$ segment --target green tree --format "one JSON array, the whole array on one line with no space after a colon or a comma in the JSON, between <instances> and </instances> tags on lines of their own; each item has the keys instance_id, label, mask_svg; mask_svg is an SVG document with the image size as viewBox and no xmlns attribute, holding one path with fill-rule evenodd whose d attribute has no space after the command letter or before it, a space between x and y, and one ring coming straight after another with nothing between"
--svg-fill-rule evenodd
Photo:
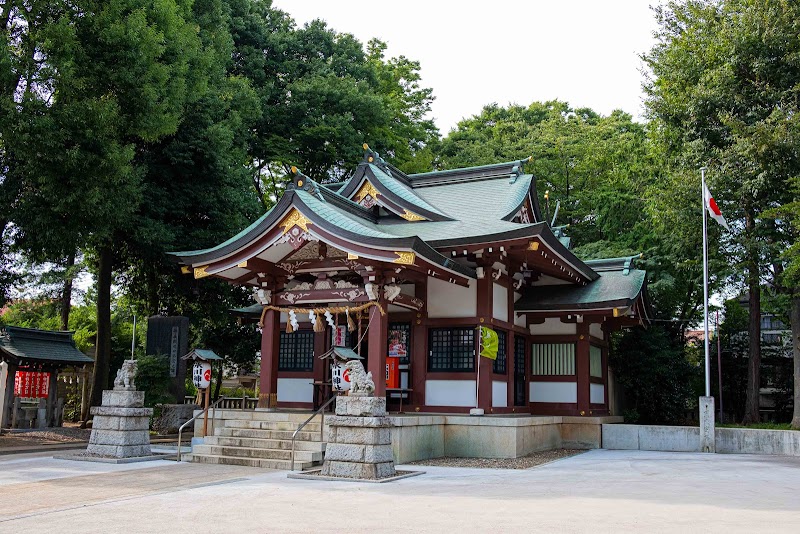
<instances>
[{"instance_id":1,"label":"green tree","mask_svg":"<svg viewBox=\"0 0 800 534\"><path fill-rule=\"evenodd\" d=\"M800 48L798 33L800 7L796 3L779 0L756 2L748 0L689 1L672 2L655 10L659 25L656 45L644 58L652 73L646 85L648 109L665 152L677 168L692 169L707 165L715 178L713 187L727 217L737 231L731 238L720 242L728 255L737 259L749 294L749 360L746 423L759 421L761 285L767 276L779 287L782 283L778 253L790 238L783 227L765 215L764 211L787 202L787 179L798 175L798 106L796 90L800 77L796 62Z\"/></svg>"}]
</instances>

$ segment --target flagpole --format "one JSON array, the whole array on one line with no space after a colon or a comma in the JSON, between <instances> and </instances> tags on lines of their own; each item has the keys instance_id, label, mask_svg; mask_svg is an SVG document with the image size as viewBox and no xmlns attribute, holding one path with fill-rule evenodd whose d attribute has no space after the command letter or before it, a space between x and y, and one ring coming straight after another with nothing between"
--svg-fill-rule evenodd
<instances>
[{"instance_id":1,"label":"flagpole","mask_svg":"<svg viewBox=\"0 0 800 534\"><path fill-rule=\"evenodd\" d=\"M710 398L710 373L709 340L708 303L708 260L707 237L707 225L706 202L709 202L705 197L705 175L706 167L701 167L701 184L702 206L703 218L702 222L703 244L703 273L704 337L705 371L705 396Z\"/></svg>"}]
</instances>

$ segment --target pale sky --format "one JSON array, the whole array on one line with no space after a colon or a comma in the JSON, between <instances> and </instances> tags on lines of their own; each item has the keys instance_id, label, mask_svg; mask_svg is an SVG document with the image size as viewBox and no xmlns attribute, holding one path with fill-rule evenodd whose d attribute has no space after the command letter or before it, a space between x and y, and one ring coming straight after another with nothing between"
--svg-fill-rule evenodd
<instances>
[{"instance_id":1,"label":"pale sky","mask_svg":"<svg viewBox=\"0 0 800 534\"><path fill-rule=\"evenodd\" d=\"M652 35L657 23L649 6L659 4L660 0L525 0L462 1L408 0L389 2L357 2L353 0L274 0L273 5L291 15L300 26L316 18L324 19L335 30L352 34L364 43L374 36L388 43L387 56L403 56L420 61L423 86L432 88L436 99L432 106L434 118L444 136L462 118L479 113L484 105L494 102L504 106L510 103L522 104L559 98L575 107L589 107L606 116L615 109L622 109L637 118L642 116L642 64L638 54L648 51L654 43Z\"/></svg>"}]
</instances>

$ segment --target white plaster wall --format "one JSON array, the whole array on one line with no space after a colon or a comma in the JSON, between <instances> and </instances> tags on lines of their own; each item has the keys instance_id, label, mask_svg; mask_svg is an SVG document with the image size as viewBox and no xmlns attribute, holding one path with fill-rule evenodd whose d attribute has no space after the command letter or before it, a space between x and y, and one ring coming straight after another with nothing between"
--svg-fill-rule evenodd
<instances>
[{"instance_id":1,"label":"white plaster wall","mask_svg":"<svg viewBox=\"0 0 800 534\"><path fill-rule=\"evenodd\" d=\"M504 321L508 321L508 290L500 284L493 283L493 318Z\"/></svg>"},{"instance_id":2,"label":"white plaster wall","mask_svg":"<svg viewBox=\"0 0 800 534\"><path fill-rule=\"evenodd\" d=\"M591 323L590 326L590 335L600 339L604 339L604 334L602 330L601 323Z\"/></svg>"},{"instance_id":3,"label":"white plaster wall","mask_svg":"<svg viewBox=\"0 0 800 534\"><path fill-rule=\"evenodd\" d=\"M445 406L474 407L476 403L476 384L475 380L427 380L425 386L425 400L427 406Z\"/></svg>"},{"instance_id":4,"label":"white plaster wall","mask_svg":"<svg viewBox=\"0 0 800 534\"><path fill-rule=\"evenodd\" d=\"M311 378L278 378L278 385L277 400L280 402L313 402L313 387Z\"/></svg>"},{"instance_id":5,"label":"white plaster wall","mask_svg":"<svg viewBox=\"0 0 800 534\"><path fill-rule=\"evenodd\" d=\"M577 382L530 382L530 402L577 403Z\"/></svg>"},{"instance_id":6,"label":"white plaster wall","mask_svg":"<svg viewBox=\"0 0 800 534\"><path fill-rule=\"evenodd\" d=\"M434 278L428 277L428 285L427 298L428 316L432 318L475 317L477 313L477 285L476 281L470 281L470 287L464 287Z\"/></svg>"},{"instance_id":7,"label":"white plaster wall","mask_svg":"<svg viewBox=\"0 0 800 534\"><path fill-rule=\"evenodd\" d=\"M562 323L559 318L546 318L544 323L540 324L534 324L530 325L530 331L532 335L572 335L576 334L576 324L572 323Z\"/></svg>"},{"instance_id":8,"label":"white plaster wall","mask_svg":"<svg viewBox=\"0 0 800 534\"><path fill-rule=\"evenodd\" d=\"M507 407L508 405L507 400L508 402L508 384L503 381L492 381L492 407Z\"/></svg>"},{"instance_id":9,"label":"white plaster wall","mask_svg":"<svg viewBox=\"0 0 800 534\"><path fill-rule=\"evenodd\" d=\"M590 402L593 404L603 404L605 399L605 389L604 385L592 383L590 386Z\"/></svg>"},{"instance_id":10,"label":"white plaster wall","mask_svg":"<svg viewBox=\"0 0 800 534\"><path fill-rule=\"evenodd\" d=\"M518 326L525 327L526 325L526 315L514 313L514 324ZM514 303L521 298L521 294L517 292L514 292Z\"/></svg>"}]
</instances>

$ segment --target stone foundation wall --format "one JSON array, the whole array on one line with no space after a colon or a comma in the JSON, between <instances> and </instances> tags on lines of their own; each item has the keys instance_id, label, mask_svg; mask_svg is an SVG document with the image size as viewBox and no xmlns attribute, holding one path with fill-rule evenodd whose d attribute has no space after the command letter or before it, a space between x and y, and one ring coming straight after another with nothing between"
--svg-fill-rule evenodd
<instances>
[{"instance_id":1,"label":"stone foundation wall","mask_svg":"<svg viewBox=\"0 0 800 534\"><path fill-rule=\"evenodd\" d=\"M397 463L401 463L445 456L462 457L512 458L524 456L538 451L560 448L593 449L601 446L601 424L621 422L622 417L498 416L472 417L461 415L410 415L406 416L390 416L393 425L391 429L393 454Z\"/></svg>"},{"instance_id":2,"label":"stone foundation wall","mask_svg":"<svg viewBox=\"0 0 800 534\"><path fill-rule=\"evenodd\" d=\"M688 427L645 425L602 425L602 447L608 449L662 451L673 452L700 452L700 427ZM800 456L800 431L790 431L735 428L716 428L715 433L716 452L722 453Z\"/></svg>"}]
</instances>

